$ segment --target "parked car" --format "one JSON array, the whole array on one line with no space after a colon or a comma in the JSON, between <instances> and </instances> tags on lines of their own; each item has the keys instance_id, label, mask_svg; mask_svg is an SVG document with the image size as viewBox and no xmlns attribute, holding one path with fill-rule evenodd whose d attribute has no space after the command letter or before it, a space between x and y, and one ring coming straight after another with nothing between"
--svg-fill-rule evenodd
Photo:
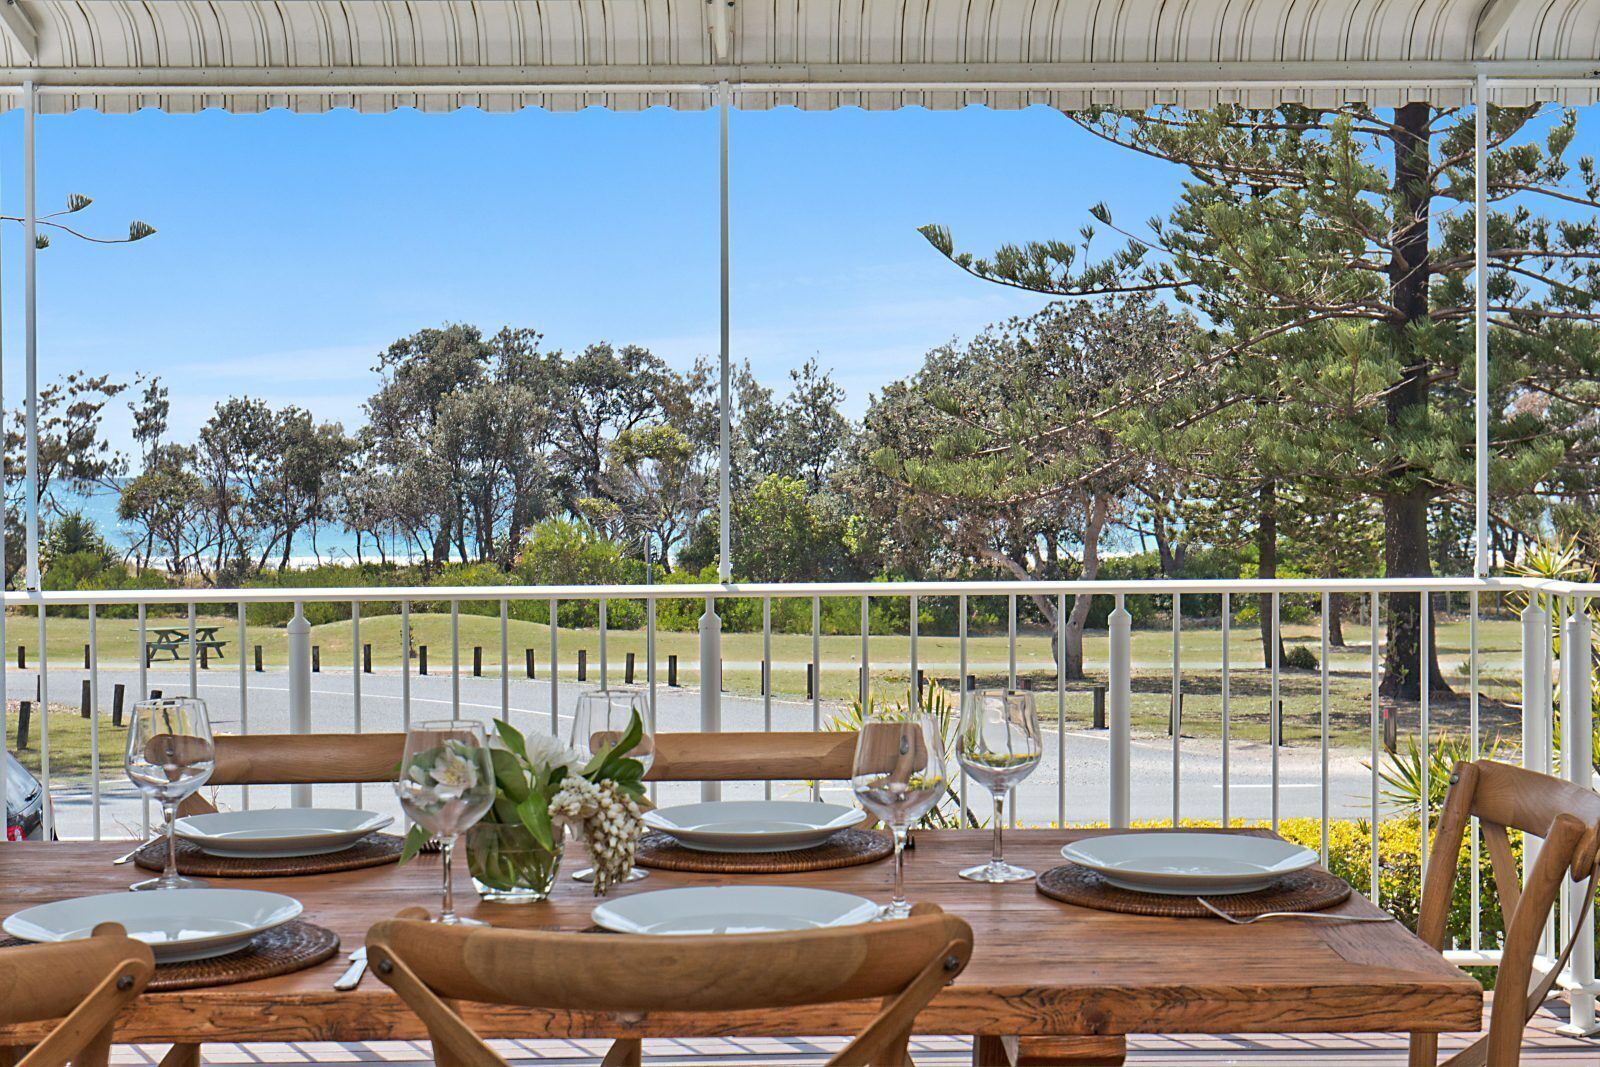
<instances>
[{"instance_id":1,"label":"parked car","mask_svg":"<svg viewBox=\"0 0 1600 1067\"><path fill-rule=\"evenodd\" d=\"M5 752L6 766L6 840L43 838L43 817L45 794L40 782L9 752Z\"/></svg>"}]
</instances>

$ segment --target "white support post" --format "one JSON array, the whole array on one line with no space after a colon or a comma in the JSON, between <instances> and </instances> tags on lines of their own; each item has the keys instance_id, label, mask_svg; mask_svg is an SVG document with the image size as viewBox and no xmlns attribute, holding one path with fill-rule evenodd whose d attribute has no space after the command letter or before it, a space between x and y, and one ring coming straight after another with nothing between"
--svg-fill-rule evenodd
<instances>
[{"instance_id":1,"label":"white support post","mask_svg":"<svg viewBox=\"0 0 1600 1067\"><path fill-rule=\"evenodd\" d=\"M1123 594L1116 594L1116 607L1109 617L1109 686L1107 704L1109 735L1109 823L1112 828L1127 828L1131 820L1131 615L1126 609Z\"/></svg>"},{"instance_id":2,"label":"white support post","mask_svg":"<svg viewBox=\"0 0 1600 1067\"><path fill-rule=\"evenodd\" d=\"M1567 669L1563 673L1563 724L1567 734L1568 778L1582 789L1593 789L1593 720L1591 663L1592 659L1592 625L1582 598L1576 600L1566 623L1562 647ZM1572 954L1569 966L1569 1023L1560 1029L1565 1033L1588 1037L1600 1030L1596 1017L1594 920L1592 912L1586 915L1580 928L1571 935L1578 947ZM1582 883L1566 882L1566 915L1577 916L1583 908Z\"/></svg>"},{"instance_id":3,"label":"white support post","mask_svg":"<svg viewBox=\"0 0 1600 1067\"><path fill-rule=\"evenodd\" d=\"M303 613L303 602L294 601L294 614L287 624L286 631L289 680L289 731L295 734L309 734L311 730L310 712L311 700L310 625ZM293 785L290 790L290 804L295 807L309 807L313 806L312 785Z\"/></svg>"},{"instance_id":4,"label":"white support post","mask_svg":"<svg viewBox=\"0 0 1600 1067\"><path fill-rule=\"evenodd\" d=\"M716 733L721 731L720 699L721 683L721 621L716 612L714 598L708 597L699 625L701 698L700 703L700 728L702 733ZM701 785L702 801L715 801L721 799L720 782L706 781Z\"/></svg>"},{"instance_id":5,"label":"white support post","mask_svg":"<svg viewBox=\"0 0 1600 1067\"><path fill-rule=\"evenodd\" d=\"M1487 294L1488 272L1487 194L1488 174L1487 148L1488 130L1488 101L1485 75L1477 75L1475 91L1474 207L1475 215L1475 305L1474 310L1475 366L1475 577L1486 577L1490 569L1488 526L1489 461L1489 343Z\"/></svg>"},{"instance_id":6,"label":"white support post","mask_svg":"<svg viewBox=\"0 0 1600 1067\"><path fill-rule=\"evenodd\" d=\"M40 586L39 550L39 499L38 434L36 239L37 233L35 140L36 102L34 84L30 79L24 83L23 102L25 322L25 477L27 485L25 582L27 590L38 590Z\"/></svg>"},{"instance_id":7,"label":"white support post","mask_svg":"<svg viewBox=\"0 0 1600 1067\"><path fill-rule=\"evenodd\" d=\"M720 311L720 326L719 529L720 539L719 580L725 583L731 581L731 483L730 279L729 92L728 81L722 81L718 87L719 127Z\"/></svg>"}]
</instances>

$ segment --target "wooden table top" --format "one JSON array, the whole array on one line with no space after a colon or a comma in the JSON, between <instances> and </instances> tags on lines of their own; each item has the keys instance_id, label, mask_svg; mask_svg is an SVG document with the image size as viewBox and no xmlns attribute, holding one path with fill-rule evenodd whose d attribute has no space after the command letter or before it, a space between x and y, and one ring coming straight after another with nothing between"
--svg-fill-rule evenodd
<instances>
[{"instance_id":1,"label":"wooden table top","mask_svg":"<svg viewBox=\"0 0 1600 1067\"><path fill-rule=\"evenodd\" d=\"M924 831L907 857L908 897L933 902L970 921L977 945L969 967L919 1018L919 1031L938 1034L1048 1034L1475 1031L1481 1026L1480 985L1397 924L1341 924L1284 920L1237 928L1217 920L1138 917L1074 907L1042 897L1030 883L995 886L961 881L955 872L988 858L987 831ZM212 884L283 892L303 901L306 919L336 930L344 947L333 961L292 975L244 984L146 995L119 1028L119 1042L420 1039L426 1035L417 1019L370 973L355 992L336 993L331 986L372 922L412 905L439 906L439 859L425 855L412 864L301 878L210 880ZM632 1017L464 1005L466 1020L488 1037L720 1036L725 1035L818 1036L856 1031L876 1008L865 1004L703 1016L668 1014ZM54 899L120 889L147 873L110 863L126 843L24 843L0 847L0 915ZM582 929L590 926L591 889L564 874L550 902L528 905L481 905L458 860L457 909L499 926ZM645 881L612 889L616 896L675 886L745 881L818 886L887 900L893 867L887 862L801 875L723 877L656 871ZM1059 845L1093 831L1031 830L1007 834L1007 858L1042 871L1060 862ZM1378 915L1372 904L1355 894L1336 911ZM582 850L569 846L565 871L578 868ZM0 1032L0 1039L27 1040L39 1031Z\"/></svg>"}]
</instances>

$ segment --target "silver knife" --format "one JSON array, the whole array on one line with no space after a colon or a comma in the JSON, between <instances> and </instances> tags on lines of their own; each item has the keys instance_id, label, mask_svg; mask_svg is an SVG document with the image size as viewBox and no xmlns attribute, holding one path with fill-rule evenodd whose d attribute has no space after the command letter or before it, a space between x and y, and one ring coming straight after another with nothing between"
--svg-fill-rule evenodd
<instances>
[{"instance_id":1,"label":"silver knife","mask_svg":"<svg viewBox=\"0 0 1600 1067\"><path fill-rule=\"evenodd\" d=\"M366 947L362 946L353 951L350 956L351 962L347 969L334 984L334 989L340 991L349 991L356 988L364 975L366 968L367 952Z\"/></svg>"}]
</instances>

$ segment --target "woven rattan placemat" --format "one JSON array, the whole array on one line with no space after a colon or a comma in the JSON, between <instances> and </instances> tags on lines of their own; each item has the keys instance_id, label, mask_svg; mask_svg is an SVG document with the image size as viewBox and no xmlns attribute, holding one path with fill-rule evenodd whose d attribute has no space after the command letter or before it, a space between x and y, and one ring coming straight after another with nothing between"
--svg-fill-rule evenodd
<instances>
[{"instance_id":1,"label":"woven rattan placemat","mask_svg":"<svg viewBox=\"0 0 1600 1067\"><path fill-rule=\"evenodd\" d=\"M191 841L177 841L177 866L180 874L198 877L246 878L251 877L286 877L330 873L368 868L398 861L404 839L394 835L375 832L362 838L349 848L336 852L310 856L273 858L263 857L225 857L208 854ZM141 868L159 872L165 867L167 843L162 839L146 845L133 855L133 861Z\"/></svg>"},{"instance_id":2,"label":"woven rattan placemat","mask_svg":"<svg viewBox=\"0 0 1600 1067\"><path fill-rule=\"evenodd\" d=\"M154 992L233 984L283 975L321 964L338 952L340 942L337 933L315 924L298 920L259 934L248 947L226 955L206 959L158 964L146 991ZM0 939L0 948L23 945L28 943L15 939Z\"/></svg>"},{"instance_id":3,"label":"woven rattan placemat","mask_svg":"<svg viewBox=\"0 0 1600 1067\"><path fill-rule=\"evenodd\" d=\"M838 833L819 846L786 852L722 853L693 850L685 847L666 834L648 832L639 844L635 862L641 867L682 872L756 874L797 873L841 868L869 863L893 855L893 840L888 834L849 828Z\"/></svg>"},{"instance_id":4,"label":"woven rattan placemat","mask_svg":"<svg viewBox=\"0 0 1600 1067\"><path fill-rule=\"evenodd\" d=\"M1035 888L1043 895L1065 903L1112 912L1169 917L1218 918L1199 903L1195 897L1144 893L1113 886L1095 871L1069 862L1038 875ZM1352 893L1349 884L1323 870L1314 868L1285 876L1267 888L1256 892L1213 896L1206 899L1232 916L1245 918L1271 911L1317 911L1342 903Z\"/></svg>"}]
</instances>

